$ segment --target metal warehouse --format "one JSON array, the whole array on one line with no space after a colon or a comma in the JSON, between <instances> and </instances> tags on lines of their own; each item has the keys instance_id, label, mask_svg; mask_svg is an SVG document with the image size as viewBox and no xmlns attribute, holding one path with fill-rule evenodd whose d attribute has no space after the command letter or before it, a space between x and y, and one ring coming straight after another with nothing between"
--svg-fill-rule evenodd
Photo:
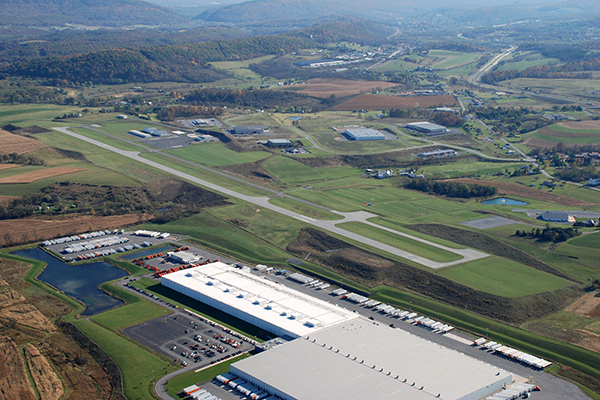
<instances>
[{"instance_id":1,"label":"metal warehouse","mask_svg":"<svg viewBox=\"0 0 600 400\"><path fill-rule=\"evenodd\" d=\"M513 383L512 373L413 335L405 331L377 324L362 318L358 318L297 339L231 365L230 373L273 395L286 399L346 399L477 400Z\"/></svg>"},{"instance_id":2,"label":"metal warehouse","mask_svg":"<svg viewBox=\"0 0 600 400\"><path fill-rule=\"evenodd\" d=\"M161 284L165 286L241 319L279 336L287 336L294 338L305 335L310 335L324 328L357 319L358 315L342 308L262 278L220 262L209 264L164 275L161 279Z\"/></svg>"},{"instance_id":3,"label":"metal warehouse","mask_svg":"<svg viewBox=\"0 0 600 400\"><path fill-rule=\"evenodd\" d=\"M231 129L231 133L234 134L262 134L268 132L268 127L266 126L236 126Z\"/></svg>"},{"instance_id":4,"label":"metal warehouse","mask_svg":"<svg viewBox=\"0 0 600 400\"><path fill-rule=\"evenodd\" d=\"M184 251L179 251L181 252L171 252L167 253L170 259L171 259L176 262L183 264L188 264L193 263L198 261L202 258L192 253Z\"/></svg>"},{"instance_id":5,"label":"metal warehouse","mask_svg":"<svg viewBox=\"0 0 600 400\"><path fill-rule=\"evenodd\" d=\"M355 140L359 141L368 140L385 140L385 135L378 131L373 129L359 128L361 129L346 129L343 134L350 140Z\"/></svg>"},{"instance_id":6,"label":"metal warehouse","mask_svg":"<svg viewBox=\"0 0 600 400\"><path fill-rule=\"evenodd\" d=\"M416 130L420 132L423 132L427 134L441 133L445 133L449 130L444 126L435 124L427 122L417 122L411 123L406 124L406 128Z\"/></svg>"}]
</instances>

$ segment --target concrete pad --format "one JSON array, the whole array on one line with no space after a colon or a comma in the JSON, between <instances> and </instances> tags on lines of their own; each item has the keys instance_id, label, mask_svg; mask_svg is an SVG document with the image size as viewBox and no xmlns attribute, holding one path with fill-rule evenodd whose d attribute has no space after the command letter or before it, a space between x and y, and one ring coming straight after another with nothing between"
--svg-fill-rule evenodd
<instances>
[{"instance_id":1,"label":"concrete pad","mask_svg":"<svg viewBox=\"0 0 600 400\"><path fill-rule=\"evenodd\" d=\"M520 223L520 222L509 219L504 217L495 216L493 217L484 218L482 219L472 220L460 222L460 224L484 230L513 224Z\"/></svg>"}]
</instances>

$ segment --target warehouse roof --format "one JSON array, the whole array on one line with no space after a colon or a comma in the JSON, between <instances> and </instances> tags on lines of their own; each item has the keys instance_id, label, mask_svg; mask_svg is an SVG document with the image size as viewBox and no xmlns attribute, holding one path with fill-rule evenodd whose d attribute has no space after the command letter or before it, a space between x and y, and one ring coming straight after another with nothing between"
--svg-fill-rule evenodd
<instances>
[{"instance_id":1,"label":"warehouse roof","mask_svg":"<svg viewBox=\"0 0 600 400\"><path fill-rule=\"evenodd\" d=\"M406 125L408 129L409 128L425 131L430 132L444 132L448 129L446 127L441 125L435 124L428 122L416 122L414 123L409 123Z\"/></svg>"},{"instance_id":2,"label":"warehouse roof","mask_svg":"<svg viewBox=\"0 0 600 400\"><path fill-rule=\"evenodd\" d=\"M320 329L358 318L356 314L330 303L315 298L266 279L241 270L220 262L209 264L176 272L163 276L162 280L170 281L197 292L265 321L297 336L314 333Z\"/></svg>"},{"instance_id":3,"label":"warehouse roof","mask_svg":"<svg viewBox=\"0 0 600 400\"><path fill-rule=\"evenodd\" d=\"M351 138L356 140L358 138L385 138L385 135L378 131L373 129L363 128L358 128L356 129L347 129L345 130L345 134L350 136Z\"/></svg>"},{"instance_id":4,"label":"warehouse roof","mask_svg":"<svg viewBox=\"0 0 600 400\"><path fill-rule=\"evenodd\" d=\"M480 398L512 381L512 373L503 370L399 329L394 329L360 318L318 332L307 337L300 338L231 365L231 372L252 377L287 394L292 398L401 399L433 399L437 397L447 400L458 399L471 394L468 398Z\"/></svg>"}]
</instances>

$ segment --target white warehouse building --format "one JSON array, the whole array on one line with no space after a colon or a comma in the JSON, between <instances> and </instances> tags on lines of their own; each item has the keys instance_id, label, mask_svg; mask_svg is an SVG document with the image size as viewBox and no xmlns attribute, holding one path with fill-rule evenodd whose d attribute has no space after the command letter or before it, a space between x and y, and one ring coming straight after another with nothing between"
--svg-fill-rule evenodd
<instances>
[{"instance_id":1,"label":"white warehouse building","mask_svg":"<svg viewBox=\"0 0 600 400\"><path fill-rule=\"evenodd\" d=\"M165 286L259 327L276 335L294 338L312 334L324 328L357 319L358 315L335 305L321 300L220 262L208 264L164 275L161 279L161 284Z\"/></svg>"},{"instance_id":2,"label":"white warehouse building","mask_svg":"<svg viewBox=\"0 0 600 400\"><path fill-rule=\"evenodd\" d=\"M358 318L278 346L259 354L232 364L230 368L231 373L267 392L286 400L309 399L348 399L475 400L483 398L513 383L513 374L499 368L411 334L401 329L393 329L362 318Z\"/></svg>"}]
</instances>

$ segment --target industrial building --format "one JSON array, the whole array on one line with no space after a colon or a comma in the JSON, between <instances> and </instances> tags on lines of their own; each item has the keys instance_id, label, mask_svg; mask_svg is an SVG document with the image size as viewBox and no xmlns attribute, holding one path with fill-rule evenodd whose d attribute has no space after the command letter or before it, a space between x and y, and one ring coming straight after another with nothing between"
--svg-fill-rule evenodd
<instances>
[{"instance_id":1,"label":"industrial building","mask_svg":"<svg viewBox=\"0 0 600 400\"><path fill-rule=\"evenodd\" d=\"M292 146L292 142L286 139L270 139L266 141L266 146L272 148L285 148L290 147Z\"/></svg>"},{"instance_id":2,"label":"industrial building","mask_svg":"<svg viewBox=\"0 0 600 400\"><path fill-rule=\"evenodd\" d=\"M129 130L128 133L135 136L143 138L147 138L151 137L151 135L140 131L138 130Z\"/></svg>"},{"instance_id":3,"label":"industrial building","mask_svg":"<svg viewBox=\"0 0 600 400\"><path fill-rule=\"evenodd\" d=\"M418 131L418 132L422 132L426 134L436 134L445 133L449 130L444 126L431 123L427 122L416 122L414 123L410 123L406 124L406 128Z\"/></svg>"},{"instance_id":4,"label":"industrial building","mask_svg":"<svg viewBox=\"0 0 600 400\"><path fill-rule=\"evenodd\" d=\"M385 140L385 135L378 131L373 129L363 128L359 128L357 129L353 128L349 128L344 131L343 135L350 140L362 141L367 140Z\"/></svg>"},{"instance_id":5,"label":"industrial building","mask_svg":"<svg viewBox=\"0 0 600 400\"><path fill-rule=\"evenodd\" d=\"M362 318L358 318L297 339L231 365L230 373L264 391L284 399L391 399L432 400L437 398L447 400L478 400L513 383L512 373L413 335L400 329L394 329Z\"/></svg>"},{"instance_id":6,"label":"industrial building","mask_svg":"<svg viewBox=\"0 0 600 400\"><path fill-rule=\"evenodd\" d=\"M264 126L237 126L233 128L229 131L233 134L241 135L248 134L261 134L266 133L269 131L268 127Z\"/></svg>"},{"instance_id":7,"label":"industrial building","mask_svg":"<svg viewBox=\"0 0 600 400\"><path fill-rule=\"evenodd\" d=\"M572 216L565 212L557 211L546 211L545 213L541 214L540 218L545 221L552 222L569 222L573 223L576 222L576 218Z\"/></svg>"},{"instance_id":8,"label":"industrial building","mask_svg":"<svg viewBox=\"0 0 600 400\"><path fill-rule=\"evenodd\" d=\"M312 334L327 327L357 319L358 315L345 309L294 290L220 262L187 269L162 276L160 284L209 305L279 336L294 338Z\"/></svg>"},{"instance_id":9,"label":"industrial building","mask_svg":"<svg viewBox=\"0 0 600 400\"><path fill-rule=\"evenodd\" d=\"M142 128L142 132L147 133L153 136L160 137L164 137L168 136L168 132L163 130L160 130L156 128L152 127L147 127L143 129Z\"/></svg>"}]
</instances>

